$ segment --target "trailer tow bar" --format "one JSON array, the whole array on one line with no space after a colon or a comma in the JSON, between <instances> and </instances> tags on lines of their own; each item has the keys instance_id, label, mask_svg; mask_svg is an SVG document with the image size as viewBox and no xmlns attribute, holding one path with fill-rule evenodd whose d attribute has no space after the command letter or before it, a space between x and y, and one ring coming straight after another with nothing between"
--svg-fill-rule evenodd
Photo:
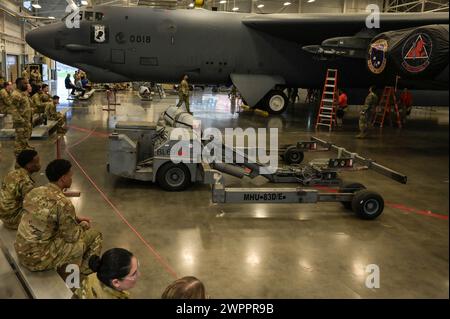
<instances>
[{"instance_id":1,"label":"trailer tow bar","mask_svg":"<svg viewBox=\"0 0 450 319\"><path fill-rule=\"evenodd\" d=\"M353 159L357 163L365 166L369 169L371 169L380 174L390 178L400 183L405 184L407 183L407 176L384 166L379 164L373 160L365 158L356 153L353 153L343 148L336 145L312 136L311 140L327 148L331 151L336 151L338 154L338 158L346 158Z\"/></svg>"}]
</instances>

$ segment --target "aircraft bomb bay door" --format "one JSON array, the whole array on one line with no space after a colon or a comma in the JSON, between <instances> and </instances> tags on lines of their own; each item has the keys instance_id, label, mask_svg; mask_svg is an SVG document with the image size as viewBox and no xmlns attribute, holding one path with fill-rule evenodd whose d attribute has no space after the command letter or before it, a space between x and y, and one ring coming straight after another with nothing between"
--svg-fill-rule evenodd
<instances>
[{"instance_id":1,"label":"aircraft bomb bay door","mask_svg":"<svg viewBox=\"0 0 450 319\"><path fill-rule=\"evenodd\" d=\"M229 81L229 74L232 73L235 66L236 58L235 49L233 46L234 42L232 37L229 33L225 33L220 29L214 25L209 27L208 32L204 33L204 37L207 38L204 43L217 43L217 35L220 34L220 45L206 47L198 51L201 58L201 78L207 78L210 82L214 82L222 84L227 84Z\"/></svg>"}]
</instances>

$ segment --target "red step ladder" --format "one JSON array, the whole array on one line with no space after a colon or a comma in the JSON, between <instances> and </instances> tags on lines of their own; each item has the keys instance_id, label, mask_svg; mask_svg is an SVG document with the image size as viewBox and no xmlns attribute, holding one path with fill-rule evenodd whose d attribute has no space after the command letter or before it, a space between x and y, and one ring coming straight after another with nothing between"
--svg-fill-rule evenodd
<instances>
[{"instance_id":1,"label":"red step ladder","mask_svg":"<svg viewBox=\"0 0 450 319\"><path fill-rule=\"evenodd\" d=\"M336 112L338 104L338 91L337 93L338 85L338 69L328 69L324 84L319 110L316 122L316 130L320 126L324 126L328 127L331 132L333 125L336 125L337 121L336 116Z\"/></svg>"},{"instance_id":2,"label":"red step ladder","mask_svg":"<svg viewBox=\"0 0 450 319\"><path fill-rule=\"evenodd\" d=\"M392 87L385 87L383 93L382 97L380 100L379 106L376 108L374 117L372 123L373 126L378 125L383 128L386 118L388 118L392 127L392 117L391 119L392 106L394 107L393 111L396 118L397 127L402 128L401 118L398 107L398 105L395 93L395 89Z\"/></svg>"}]
</instances>

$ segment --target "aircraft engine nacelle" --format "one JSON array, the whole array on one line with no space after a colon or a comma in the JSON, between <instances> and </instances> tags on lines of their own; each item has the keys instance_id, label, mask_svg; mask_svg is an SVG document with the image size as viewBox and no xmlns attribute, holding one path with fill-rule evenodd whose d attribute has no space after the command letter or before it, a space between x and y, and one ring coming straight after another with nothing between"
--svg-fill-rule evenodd
<instances>
[{"instance_id":1,"label":"aircraft engine nacelle","mask_svg":"<svg viewBox=\"0 0 450 319\"><path fill-rule=\"evenodd\" d=\"M420 80L433 80L443 75L443 71L446 72L446 78L448 83L449 25L429 25L429 26L393 31L382 33L372 39L368 49L367 64L370 72L376 75L391 77L399 76L403 79Z\"/></svg>"}]
</instances>

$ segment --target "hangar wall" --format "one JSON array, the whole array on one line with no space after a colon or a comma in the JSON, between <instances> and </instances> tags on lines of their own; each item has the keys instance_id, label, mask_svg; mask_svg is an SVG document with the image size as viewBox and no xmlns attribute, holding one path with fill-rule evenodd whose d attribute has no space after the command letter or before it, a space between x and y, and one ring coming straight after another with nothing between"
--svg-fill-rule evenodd
<instances>
[{"instance_id":1,"label":"hangar wall","mask_svg":"<svg viewBox=\"0 0 450 319\"><path fill-rule=\"evenodd\" d=\"M375 4L379 5L381 11L383 7L383 0L342 0L338 1L334 0L328 0L316 1L312 3L308 3L307 0L300 0L300 7L298 12L305 13L349 13L364 12L366 8L369 4Z\"/></svg>"},{"instance_id":2,"label":"hangar wall","mask_svg":"<svg viewBox=\"0 0 450 319\"><path fill-rule=\"evenodd\" d=\"M7 78L9 80L16 80L13 78L19 74L24 64L32 61L34 54L34 50L25 43L25 34L33 28L29 23L24 21L20 16L19 7L10 1L1 0L0 5L0 54L0 74ZM12 67L15 71L8 70L8 64L10 65L10 70ZM15 61L18 66L12 66Z\"/></svg>"},{"instance_id":3,"label":"hangar wall","mask_svg":"<svg viewBox=\"0 0 450 319\"><path fill-rule=\"evenodd\" d=\"M322 0L309 3L308 0L290 0L291 5L284 7L283 5L283 1L277 0L269 0L259 1L243 0L229 1L225 4L220 4L218 0L208 2L207 6L216 6L220 11L225 10L231 10L234 6L239 7L239 12L270 13L347 13L364 12L368 4L376 4L380 6L381 11L383 8L383 0ZM264 8L260 9L256 7L260 4L264 4Z\"/></svg>"}]
</instances>

